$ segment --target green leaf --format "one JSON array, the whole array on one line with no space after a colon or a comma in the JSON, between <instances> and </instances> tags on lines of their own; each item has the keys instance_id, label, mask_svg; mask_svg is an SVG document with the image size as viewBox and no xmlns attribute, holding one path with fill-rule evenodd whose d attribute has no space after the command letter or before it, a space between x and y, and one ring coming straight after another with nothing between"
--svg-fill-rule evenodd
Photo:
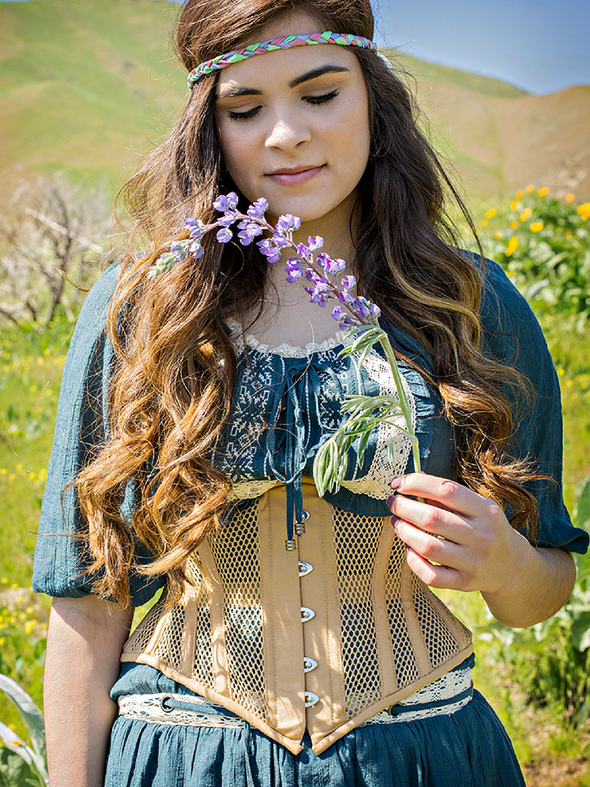
<instances>
[{"instance_id":1,"label":"green leaf","mask_svg":"<svg viewBox=\"0 0 590 787\"><path fill-rule=\"evenodd\" d=\"M0 787L43 787L44 783L31 767L18 753L7 747L2 747L0 750Z\"/></svg>"},{"instance_id":2,"label":"green leaf","mask_svg":"<svg viewBox=\"0 0 590 787\"><path fill-rule=\"evenodd\" d=\"M26 691L25 691L13 680L5 675L0 674L0 688L17 707L26 725L30 735L34 751L45 760L46 752L45 735L43 714Z\"/></svg>"},{"instance_id":3,"label":"green leaf","mask_svg":"<svg viewBox=\"0 0 590 787\"><path fill-rule=\"evenodd\" d=\"M581 482L576 491L573 516L575 525L581 528L590 529L590 478L585 481Z\"/></svg>"},{"instance_id":4,"label":"green leaf","mask_svg":"<svg viewBox=\"0 0 590 787\"><path fill-rule=\"evenodd\" d=\"M12 730L6 725L0 722L0 738L3 742L6 748L22 759L29 767L32 772L38 772L40 781L37 784L48 784L48 778L46 764L45 760L30 747ZM26 781L20 784L26 784ZM14 765L14 761L10 764Z\"/></svg>"}]
</instances>

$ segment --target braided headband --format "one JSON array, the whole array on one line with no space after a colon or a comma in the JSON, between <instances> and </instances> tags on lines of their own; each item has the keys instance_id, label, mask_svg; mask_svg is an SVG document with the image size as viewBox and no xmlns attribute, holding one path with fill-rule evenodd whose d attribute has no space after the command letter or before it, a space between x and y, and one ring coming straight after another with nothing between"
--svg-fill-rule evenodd
<instances>
[{"instance_id":1,"label":"braided headband","mask_svg":"<svg viewBox=\"0 0 590 787\"><path fill-rule=\"evenodd\" d=\"M293 35L276 38L248 46L214 58L198 65L188 76L188 85L191 89L201 78L233 64L247 59L252 56L281 49L285 49L297 46L307 45L332 44L343 46L352 46L377 51L377 44L372 40L352 34L343 34L326 31L321 33Z\"/></svg>"}]
</instances>

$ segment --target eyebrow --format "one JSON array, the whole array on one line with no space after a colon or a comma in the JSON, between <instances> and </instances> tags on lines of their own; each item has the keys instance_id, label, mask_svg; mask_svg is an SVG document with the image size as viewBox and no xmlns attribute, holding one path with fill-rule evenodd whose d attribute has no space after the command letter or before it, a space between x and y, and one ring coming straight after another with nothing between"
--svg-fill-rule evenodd
<instances>
[{"instance_id":1,"label":"eyebrow","mask_svg":"<svg viewBox=\"0 0 590 787\"><path fill-rule=\"evenodd\" d=\"M303 83L317 78L327 73L334 73L349 72L349 69L343 66L333 65L324 65L305 73L289 82L289 88L294 88ZM262 95L262 91L254 88L242 87L230 88L221 92L216 96L216 100L253 95Z\"/></svg>"}]
</instances>

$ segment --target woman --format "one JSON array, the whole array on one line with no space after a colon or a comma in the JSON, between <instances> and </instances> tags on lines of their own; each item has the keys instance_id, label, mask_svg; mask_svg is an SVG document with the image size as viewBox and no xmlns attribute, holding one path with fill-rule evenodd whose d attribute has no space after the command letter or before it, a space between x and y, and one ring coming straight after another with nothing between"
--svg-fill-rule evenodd
<instances>
[{"instance_id":1,"label":"woman","mask_svg":"<svg viewBox=\"0 0 590 787\"><path fill-rule=\"evenodd\" d=\"M457 250L443 212L444 172L416 127L407 90L371 45L373 23L369 0L189 0L181 13L176 42L193 84L186 111L176 128L127 188L128 202L153 251L128 259L102 276L83 309L66 368L35 567L35 588L55 596L49 629L46 680L47 739L52 786L75 785L522 785L522 778L507 736L484 699L472 689L470 633L429 591L427 586L481 592L494 616L510 626L528 626L553 614L567 600L575 577L570 551L586 549L586 536L572 527L560 495L559 389L535 318L496 266ZM328 311L309 303L302 288L284 281L283 262L270 267L255 245L218 244L214 235L204 238L202 252L153 277L153 263L183 231L186 215L212 221L215 196L237 190L242 208L264 196L272 218L291 213L301 218L298 240L322 235L331 257L344 259L361 292L378 303L403 368L426 473L412 473L409 439L399 430L376 429L362 463L351 461L340 491L319 498L309 477L317 447L342 422L341 404L346 393L392 393L391 375L375 350L363 367L338 353L345 341ZM129 639L132 611L165 585L167 592ZM385 441L395 441L395 462L387 461ZM230 53L256 43L243 60ZM285 541L285 518L298 535ZM218 71L205 62L224 54Z\"/></svg>"}]
</instances>

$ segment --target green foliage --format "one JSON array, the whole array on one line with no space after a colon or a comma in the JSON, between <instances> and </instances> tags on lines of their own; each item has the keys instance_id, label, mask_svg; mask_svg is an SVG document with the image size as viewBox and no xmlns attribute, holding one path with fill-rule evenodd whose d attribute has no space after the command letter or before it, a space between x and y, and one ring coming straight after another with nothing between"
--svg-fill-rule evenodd
<instances>
[{"instance_id":1,"label":"green foliage","mask_svg":"<svg viewBox=\"0 0 590 787\"><path fill-rule=\"evenodd\" d=\"M500 264L539 315L550 314L576 318L579 326L583 327L590 316L590 226L587 221L590 216L590 203L576 205L573 199L563 201L550 197L544 187L536 191L527 187L527 191L519 191L515 199L497 209L493 208L486 213L482 223L485 233L482 237L485 252Z\"/></svg>"},{"instance_id":2,"label":"green foliage","mask_svg":"<svg viewBox=\"0 0 590 787\"><path fill-rule=\"evenodd\" d=\"M590 555L575 555L578 577L571 598L559 612L548 620L526 629L515 630L504 626L494 620L478 628L477 635L489 643L488 659L495 661L500 660L512 667L511 673L526 701L537 707L551 706L561 714L566 725L575 728L586 728L590 717ZM590 531L590 478L578 486L574 506L573 519L576 526Z\"/></svg>"},{"instance_id":3,"label":"green foliage","mask_svg":"<svg viewBox=\"0 0 590 787\"><path fill-rule=\"evenodd\" d=\"M20 713L29 733L31 745L22 740L12 729L0 722L0 738L5 745L0 752L0 786L3 781L13 787L23 787L27 785L48 785L44 723L43 715L31 698L16 682L4 675L0 674L0 688L15 705ZM15 758L21 759L20 764Z\"/></svg>"}]
</instances>

